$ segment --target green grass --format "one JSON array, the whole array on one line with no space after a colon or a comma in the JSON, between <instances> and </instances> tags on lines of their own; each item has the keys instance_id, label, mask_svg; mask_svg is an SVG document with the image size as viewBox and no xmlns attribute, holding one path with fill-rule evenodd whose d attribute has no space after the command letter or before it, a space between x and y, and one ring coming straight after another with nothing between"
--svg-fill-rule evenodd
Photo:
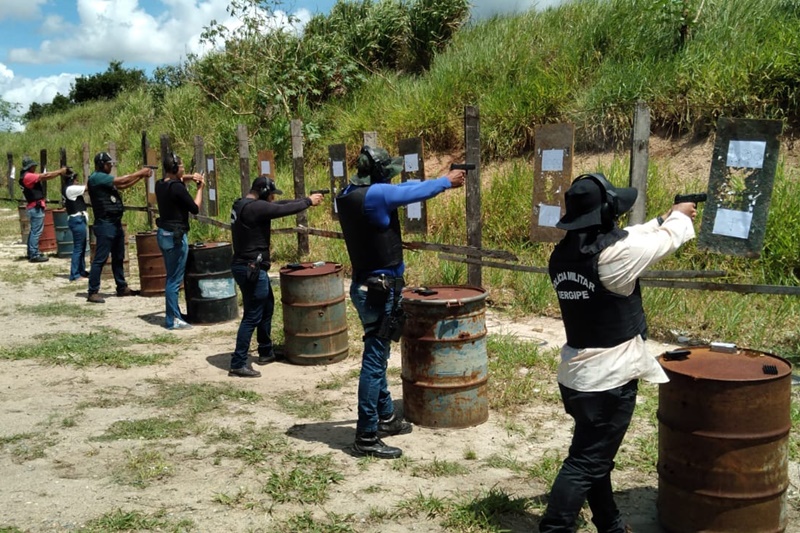
<instances>
[{"instance_id":1,"label":"green grass","mask_svg":"<svg viewBox=\"0 0 800 533\"><path fill-rule=\"evenodd\" d=\"M417 464L411 468L411 472L413 476L429 478L447 477L465 475L469 473L470 469L461 464L452 461L442 460L434 458L433 461Z\"/></svg>"},{"instance_id":2,"label":"green grass","mask_svg":"<svg viewBox=\"0 0 800 533\"><path fill-rule=\"evenodd\" d=\"M325 513L324 518L315 518L309 510L292 516L285 521L275 525L272 530L276 533L354 533L357 531L350 523L353 519L351 515L341 515L331 512Z\"/></svg>"},{"instance_id":3,"label":"green grass","mask_svg":"<svg viewBox=\"0 0 800 533\"><path fill-rule=\"evenodd\" d=\"M315 398L304 391L289 391L278 396L276 400L279 409L285 413L298 418L303 418L322 421L330 420L335 406L334 402L328 400Z\"/></svg>"},{"instance_id":4,"label":"green grass","mask_svg":"<svg viewBox=\"0 0 800 533\"><path fill-rule=\"evenodd\" d=\"M138 353L129 349L134 343L118 331L107 329L98 332L76 334L68 333L42 334L33 336L38 342L19 346L0 348L0 359L22 360L33 359L46 364L68 365L80 368L96 366L109 366L117 368L129 368L135 366L145 366L168 363L176 354L157 352ZM149 339L138 339L141 344L149 346ZM123 339L128 347L123 349Z\"/></svg>"},{"instance_id":5,"label":"green grass","mask_svg":"<svg viewBox=\"0 0 800 533\"><path fill-rule=\"evenodd\" d=\"M175 467L165 459L161 453L155 450L126 451L126 460L113 469L112 476L117 483L142 488L146 488L154 482L165 479L174 475Z\"/></svg>"},{"instance_id":6,"label":"green grass","mask_svg":"<svg viewBox=\"0 0 800 533\"><path fill-rule=\"evenodd\" d=\"M159 531L167 533L183 533L195 530L194 523L188 519L183 519L176 521L165 518L167 511L163 510L150 514L139 511L128 511L117 509L91 520L83 527L79 529L76 533L99 533L145 531Z\"/></svg>"},{"instance_id":7,"label":"green grass","mask_svg":"<svg viewBox=\"0 0 800 533\"><path fill-rule=\"evenodd\" d=\"M291 451L291 445L285 436L272 427L259 427L252 423L246 423L240 432L224 429L219 431L214 435L209 435L209 441L233 445L220 451L220 454L240 460L249 465L265 464L276 456L281 456Z\"/></svg>"},{"instance_id":8,"label":"green grass","mask_svg":"<svg viewBox=\"0 0 800 533\"><path fill-rule=\"evenodd\" d=\"M122 420L112 423L103 434L92 439L98 441L123 440L143 440L174 439L181 438L193 433L191 422L182 419L176 420L160 417L133 420Z\"/></svg>"},{"instance_id":9,"label":"green grass","mask_svg":"<svg viewBox=\"0 0 800 533\"><path fill-rule=\"evenodd\" d=\"M528 505L527 500L522 498L512 498L500 489L493 488L487 493L482 493L453 505L442 522L442 526L447 530L462 531L500 532L508 531L507 526L511 525L510 520L525 515Z\"/></svg>"},{"instance_id":10,"label":"green grass","mask_svg":"<svg viewBox=\"0 0 800 533\"><path fill-rule=\"evenodd\" d=\"M42 458L46 456L45 450L55 445L56 441L50 436L44 433L39 432L37 433L22 433L0 438L0 449L7 451L15 462L20 463Z\"/></svg>"},{"instance_id":11,"label":"green grass","mask_svg":"<svg viewBox=\"0 0 800 533\"><path fill-rule=\"evenodd\" d=\"M92 318L98 318L104 316L104 312L94 309L88 309L83 305L60 302L48 302L44 303L31 305L17 305L16 310L21 313L32 315L38 317L58 317L63 316L77 319Z\"/></svg>"},{"instance_id":12,"label":"green grass","mask_svg":"<svg viewBox=\"0 0 800 533\"><path fill-rule=\"evenodd\" d=\"M229 412L232 406L253 405L261 401L261 396L257 393L226 384L222 385L210 383L184 383L152 379L147 381L156 386L156 392L153 396L148 398L147 403L164 408L177 408L185 413L186 417L193 418L198 415L215 411Z\"/></svg>"},{"instance_id":13,"label":"green grass","mask_svg":"<svg viewBox=\"0 0 800 533\"><path fill-rule=\"evenodd\" d=\"M269 495L277 503L298 502L310 504L320 504L327 500L331 484L341 481L345 478L338 470L331 454L319 455L309 455L302 452L293 451L282 458L282 468L271 471L268 479L262 488L263 492Z\"/></svg>"}]
</instances>

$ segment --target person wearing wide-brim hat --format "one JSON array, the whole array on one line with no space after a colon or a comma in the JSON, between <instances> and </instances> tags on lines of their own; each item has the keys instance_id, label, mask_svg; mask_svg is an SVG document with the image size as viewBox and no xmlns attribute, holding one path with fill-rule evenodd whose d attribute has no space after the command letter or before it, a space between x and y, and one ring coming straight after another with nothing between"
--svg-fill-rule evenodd
<instances>
[{"instance_id":1,"label":"person wearing wide-brim hat","mask_svg":"<svg viewBox=\"0 0 800 533\"><path fill-rule=\"evenodd\" d=\"M625 533L626 527L614 502L610 476L616 454L630 423L635 405L639 378L656 383L666 382L667 378L657 361L646 351L647 328L638 279L644 271L694 237L693 221L696 215L696 205L691 203L676 204L665 214L643 224L619 228L617 218L631 209L637 197L637 189L616 187L601 174L586 174L578 177L564 195L566 211L556 226L568 232L554 249L549 262L549 274L558 298L567 339L562 349L557 378L566 412L576 420L568 454L551 489L547 508L539 526L541 533L573 531L576 519L585 501L589 503L598 532Z\"/></svg>"},{"instance_id":2,"label":"person wearing wide-brim hat","mask_svg":"<svg viewBox=\"0 0 800 533\"><path fill-rule=\"evenodd\" d=\"M55 171L40 173L36 172L38 164L29 156L23 157L19 183L23 190L23 195L26 201L26 213L29 219L29 234L27 244L27 257L30 263L46 262L50 259L39 251L39 241L43 232L46 207L46 200L43 182L65 174L69 170L65 167Z\"/></svg>"}]
</instances>

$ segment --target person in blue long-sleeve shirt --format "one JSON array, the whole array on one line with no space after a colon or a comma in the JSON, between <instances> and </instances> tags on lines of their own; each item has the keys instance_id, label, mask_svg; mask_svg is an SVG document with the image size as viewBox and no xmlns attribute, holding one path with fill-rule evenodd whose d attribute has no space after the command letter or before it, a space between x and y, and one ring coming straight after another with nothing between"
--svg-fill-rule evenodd
<instances>
[{"instance_id":1,"label":"person in blue long-sleeve shirt","mask_svg":"<svg viewBox=\"0 0 800 533\"><path fill-rule=\"evenodd\" d=\"M453 169L445 176L432 180L391 185L391 179L402 171L402 158L392 158L385 149L365 146L361 149L357 162L357 174L337 198L339 217L353 270L350 296L364 329L364 348L358 390L358 418L353 449L356 454L385 458L398 458L403 454L400 448L386 445L380 438L411 432L411 425L396 415L386 376L391 341L399 338L401 322L398 318L400 294L405 266L403 261L401 229L397 208L429 199L451 188L461 187L464 183L465 171Z\"/></svg>"}]
</instances>

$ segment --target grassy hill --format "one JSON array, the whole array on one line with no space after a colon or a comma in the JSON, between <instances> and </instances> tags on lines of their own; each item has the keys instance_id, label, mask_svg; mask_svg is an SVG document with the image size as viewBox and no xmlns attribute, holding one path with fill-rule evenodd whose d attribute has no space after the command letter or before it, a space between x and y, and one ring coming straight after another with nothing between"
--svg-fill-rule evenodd
<instances>
[{"instance_id":1,"label":"grassy hill","mask_svg":"<svg viewBox=\"0 0 800 533\"><path fill-rule=\"evenodd\" d=\"M274 66L292 63L312 66L326 49L290 35L253 41L251 47L230 45L216 55L189 63L186 83L163 94L144 88L120 95L116 100L89 104L30 123L24 133L0 134L0 147L16 158L47 148L53 161L59 148L66 147L70 163L78 167L83 143L88 143L92 154L114 141L124 174L140 164L141 131L147 131L154 146L160 134L169 134L174 151L190 159L194 135L203 136L207 153L217 154L220 185L221 221L227 217L227 207L240 192L236 126L245 123L251 136L251 149L275 149L280 182L291 182L289 120L299 117L304 122L306 178L310 188L326 185L327 145L346 142L351 157L356 154L364 131L377 131L381 144L394 148L397 138L422 136L428 155L463 151L463 106L472 104L480 109L484 176L484 247L512 250L524 263L543 265L552 246L528 241L532 171L529 159L536 125L571 121L576 127L576 148L581 151L602 150L612 153L610 163L599 168L618 184L627 182L627 144L635 101L644 99L651 108L654 134L702 140L712 135L718 116L780 119L784 124L784 139L794 139L800 118L800 4L792 0L588 0L568 3L556 8L462 25L427 69L415 71L398 59L391 68L362 63L359 71L310 71L307 76L330 76L338 88L323 97L299 92L275 105L273 97L296 89L303 72L284 77ZM654 334L667 336L676 331L701 339L734 340L751 347L791 355L800 347L797 324L800 310L793 297L771 297L654 289L646 295ZM697 251L692 244L661 266L666 269L720 269L728 272L727 282L797 284L800 262L795 235L800 231L798 171L782 162L779 167L762 258L753 261ZM483 278L498 304L507 304L516 312L553 313L556 305L545 276L489 269ZM459 244L464 242L463 195L430 203L428 240ZM675 176L664 161L652 159L648 213L663 213L676 186L702 188L704 176ZM339 3L330 16L340 25L317 19L315 29L332 43L344 42L359 29L341 15L356 3L366 20L383 20L392 2ZM465 282L464 265L439 261L432 254L408 254L412 281L429 284ZM341 241L312 239L312 255L348 263ZM276 239L274 255L277 262L294 258L294 238ZM339 229L323 209L310 212L311 226ZM228 238L220 229L195 225L192 239ZM147 227L143 215L129 212L125 219L133 231ZM128 203L142 205L143 191L128 194ZM357 83L341 83L340 76L352 76ZM307 55L286 57L287 49ZM386 47L400 46L394 39Z\"/></svg>"}]
</instances>

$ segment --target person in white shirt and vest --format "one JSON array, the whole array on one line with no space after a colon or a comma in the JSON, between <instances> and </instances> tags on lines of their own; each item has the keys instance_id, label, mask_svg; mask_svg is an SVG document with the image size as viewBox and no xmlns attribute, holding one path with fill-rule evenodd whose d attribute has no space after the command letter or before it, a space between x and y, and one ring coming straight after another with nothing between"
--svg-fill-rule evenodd
<instances>
[{"instance_id":1,"label":"person in white shirt and vest","mask_svg":"<svg viewBox=\"0 0 800 533\"><path fill-rule=\"evenodd\" d=\"M696 205L692 203L674 204L667 213L643 224L619 228L616 219L632 208L638 193L635 188L615 188L601 173L578 176L565 195L566 212L556 226L568 232L554 249L549 262L549 274L558 298L567 339L562 349L557 378L565 410L575 421L571 446L550 491L547 508L539 524L539 533L572 532L584 502L588 501L598 533L622 533L629 531L614 501L610 475L614 465L614 459L630 423L635 406L639 379L660 384L669 380L655 358L646 351L647 326L638 278L644 271L694 237L693 221L696 215Z\"/></svg>"}]
</instances>

